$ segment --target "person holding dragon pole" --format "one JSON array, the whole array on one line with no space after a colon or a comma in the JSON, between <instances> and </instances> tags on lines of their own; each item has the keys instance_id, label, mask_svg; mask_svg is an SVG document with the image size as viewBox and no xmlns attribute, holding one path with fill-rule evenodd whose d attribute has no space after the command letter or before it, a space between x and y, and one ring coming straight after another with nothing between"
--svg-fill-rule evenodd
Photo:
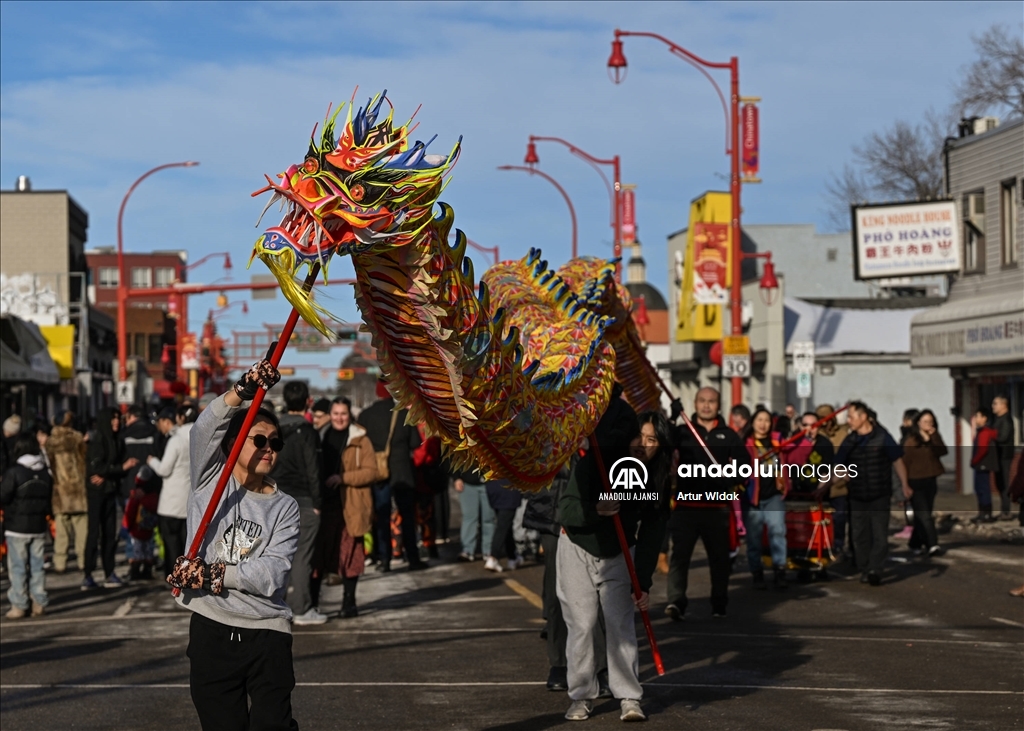
<instances>
[{"instance_id":1,"label":"person holding dragon pole","mask_svg":"<svg viewBox=\"0 0 1024 731\"><path fill-rule=\"evenodd\" d=\"M176 601L193 612L188 649L191 695L204 731L293 730L299 728L292 717L291 692L295 685L292 656L291 611L285 601L292 561L298 545L300 513L296 499L280 490L270 475L283 444L276 415L261 408L247 435L240 434L248 405L260 389L269 390L281 377L268 359L254 365L230 390L212 402L199 416L190 434L191 490L188 499L188 542L191 546L229 453L238 438L245 440L210 527L195 558L178 557L167 583L181 591Z\"/></svg>"}]
</instances>

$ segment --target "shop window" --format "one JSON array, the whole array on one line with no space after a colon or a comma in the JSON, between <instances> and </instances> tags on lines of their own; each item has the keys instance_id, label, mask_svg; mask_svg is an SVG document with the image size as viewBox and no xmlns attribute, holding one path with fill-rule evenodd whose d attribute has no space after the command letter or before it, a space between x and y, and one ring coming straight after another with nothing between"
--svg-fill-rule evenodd
<instances>
[{"instance_id":1,"label":"shop window","mask_svg":"<svg viewBox=\"0 0 1024 731\"><path fill-rule=\"evenodd\" d=\"M131 355L145 359L147 356L146 348L147 344L147 336L144 334L137 333L133 335L133 349Z\"/></svg>"},{"instance_id":2,"label":"shop window","mask_svg":"<svg viewBox=\"0 0 1024 731\"><path fill-rule=\"evenodd\" d=\"M173 285L176 280L175 271L174 267L156 267L154 271L155 273L155 286L159 288L169 287Z\"/></svg>"},{"instance_id":3,"label":"shop window","mask_svg":"<svg viewBox=\"0 0 1024 731\"><path fill-rule=\"evenodd\" d=\"M119 270L115 267L98 267L98 286L102 288L117 288L119 281Z\"/></svg>"},{"instance_id":4,"label":"shop window","mask_svg":"<svg viewBox=\"0 0 1024 731\"><path fill-rule=\"evenodd\" d=\"M163 350L163 337L159 334L150 334L148 337L148 357L147 362L150 364L160 364Z\"/></svg>"},{"instance_id":5,"label":"shop window","mask_svg":"<svg viewBox=\"0 0 1024 731\"><path fill-rule=\"evenodd\" d=\"M1002 266L1014 266L1017 262L1017 253L1019 230L1019 204L1017 192L1018 188L1017 179L1002 182L1001 189L1001 203L1000 207L1001 219L1001 234Z\"/></svg>"},{"instance_id":6,"label":"shop window","mask_svg":"<svg viewBox=\"0 0 1024 731\"><path fill-rule=\"evenodd\" d=\"M964 272L983 272L985 267L985 196L983 191L965 194L963 201L964 245Z\"/></svg>"},{"instance_id":7,"label":"shop window","mask_svg":"<svg viewBox=\"0 0 1024 731\"><path fill-rule=\"evenodd\" d=\"M136 289L147 289L152 288L152 269L148 267L133 267L131 271L131 288Z\"/></svg>"}]
</instances>

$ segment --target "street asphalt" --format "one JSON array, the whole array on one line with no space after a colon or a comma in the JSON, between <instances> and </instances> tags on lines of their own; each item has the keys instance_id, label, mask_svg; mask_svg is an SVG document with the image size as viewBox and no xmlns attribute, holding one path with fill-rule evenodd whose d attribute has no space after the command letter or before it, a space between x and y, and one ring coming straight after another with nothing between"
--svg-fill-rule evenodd
<instances>
[{"instance_id":1,"label":"street asphalt","mask_svg":"<svg viewBox=\"0 0 1024 731\"><path fill-rule=\"evenodd\" d=\"M1024 601L1007 593L1024 582L1024 541L1012 541L1013 530L977 531L959 529L941 535L947 554L930 560L914 558L896 537L882 587L864 586L844 564L833 568L830 581L792 582L788 591L754 592L742 552L731 582L728 618L711 618L708 573L700 546L691 571L690 610L682 623L665 618L665 577L658 574L652 594L652 618L667 674L657 677L638 617L644 704L651 727L670 729L846 731L884 729L987 731L1024 728ZM535 563L501 575L485 571L481 562L457 563L458 544L453 540L426 572L408 572L398 563L390 574L368 573L359 584L360 617L294 630L294 715L302 729L388 729L539 730L574 725L563 718L568 696L546 690L547 665L539 610L543 569ZM157 582L139 582L123 589L81 593L78 573L47 576L52 605L43 619L0 620L0 714L4 731L55 729L199 729L188 688L187 640L189 613L175 607L168 591ZM584 728L619 728L617 701L601 701ZM340 607L340 587L325 587L323 610Z\"/></svg>"}]
</instances>

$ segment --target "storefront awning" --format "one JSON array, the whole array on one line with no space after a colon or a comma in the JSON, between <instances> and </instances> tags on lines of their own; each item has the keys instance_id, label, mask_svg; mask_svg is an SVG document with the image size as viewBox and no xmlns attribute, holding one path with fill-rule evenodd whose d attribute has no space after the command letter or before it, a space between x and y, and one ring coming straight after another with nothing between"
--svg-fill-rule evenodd
<instances>
[{"instance_id":1,"label":"storefront awning","mask_svg":"<svg viewBox=\"0 0 1024 731\"><path fill-rule=\"evenodd\" d=\"M2 353L0 360L0 380L7 382L23 382L28 381L45 384L57 384L60 380L58 369L47 349L47 341L35 324L13 316L0 317L0 346Z\"/></svg>"},{"instance_id":2,"label":"storefront awning","mask_svg":"<svg viewBox=\"0 0 1024 731\"><path fill-rule=\"evenodd\" d=\"M913 318L911 326L911 366L916 367L964 367L989 364L1024 363L1024 292L965 299L947 303L918 314Z\"/></svg>"}]
</instances>

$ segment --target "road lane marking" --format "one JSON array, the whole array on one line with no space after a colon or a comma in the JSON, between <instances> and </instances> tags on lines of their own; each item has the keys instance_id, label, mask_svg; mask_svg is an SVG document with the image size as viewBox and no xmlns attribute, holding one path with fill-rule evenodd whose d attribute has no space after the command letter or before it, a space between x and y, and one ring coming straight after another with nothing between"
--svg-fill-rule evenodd
<instances>
[{"instance_id":1,"label":"road lane marking","mask_svg":"<svg viewBox=\"0 0 1024 731\"><path fill-rule=\"evenodd\" d=\"M1024 696L1024 691L998 690L867 688L742 684L714 684L647 682L641 684L649 688L683 688L687 689L777 691L888 694L999 695ZM453 682L433 681L394 681L382 682L360 681L296 682L295 687L370 687L374 688L441 687L445 688L462 687L533 687L545 685L545 681L457 681ZM77 689L113 690L118 689L189 689L188 683L121 684L26 683L22 684L0 684L0 690Z\"/></svg>"},{"instance_id":2,"label":"road lane marking","mask_svg":"<svg viewBox=\"0 0 1024 731\"><path fill-rule=\"evenodd\" d=\"M540 596L516 580L510 578L506 578L502 580L510 589L527 601L537 609L543 609L543 601Z\"/></svg>"},{"instance_id":3,"label":"road lane marking","mask_svg":"<svg viewBox=\"0 0 1024 731\"><path fill-rule=\"evenodd\" d=\"M682 631L671 633L685 636L715 638L721 638L726 637L752 639L779 639L783 640L824 641L881 642L909 643L978 646L995 647L1017 647L1024 643L999 641L931 639L913 638L896 638L865 636L833 636L782 634L756 634L746 633L696 632Z\"/></svg>"},{"instance_id":4,"label":"road lane marking","mask_svg":"<svg viewBox=\"0 0 1024 731\"><path fill-rule=\"evenodd\" d=\"M1012 626L1022 628L1024 628L1024 623L1019 622L999 617L990 617L991 620Z\"/></svg>"},{"instance_id":5,"label":"road lane marking","mask_svg":"<svg viewBox=\"0 0 1024 731\"><path fill-rule=\"evenodd\" d=\"M61 618L31 619L28 623L19 625L20 628L26 628L49 625L71 623L110 621L112 619L111 615L102 615L100 616L90 616ZM172 617L189 618L191 613L179 610L172 612L152 612L121 616L115 615L119 619L131 620L144 619L152 619ZM14 629L8 623L4 623L4 632Z\"/></svg>"},{"instance_id":6,"label":"road lane marking","mask_svg":"<svg viewBox=\"0 0 1024 731\"><path fill-rule=\"evenodd\" d=\"M123 602L114 612L112 616L115 618L123 618L129 614L137 601L137 597L130 597Z\"/></svg>"},{"instance_id":7,"label":"road lane marking","mask_svg":"<svg viewBox=\"0 0 1024 731\"><path fill-rule=\"evenodd\" d=\"M945 553L945 558L961 558L971 562L986 564L992 564L1017 568L1024 567L1024 559L1012 559L1001 556L993 555L984 551L965 548L951 548Z\"/></svg>"}]
</instances>

